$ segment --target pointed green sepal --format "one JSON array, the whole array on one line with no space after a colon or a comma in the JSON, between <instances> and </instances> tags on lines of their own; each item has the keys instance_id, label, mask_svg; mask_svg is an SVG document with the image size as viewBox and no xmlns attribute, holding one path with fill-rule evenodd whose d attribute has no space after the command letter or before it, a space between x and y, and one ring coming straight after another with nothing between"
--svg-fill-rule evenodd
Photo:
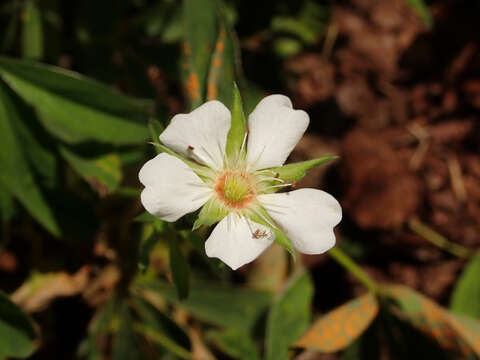
<instances>
[{"instance_id":1,"label":"pointed green sepal","mask_svg":"<svg viewBox=\"0 0 480 360\"><path fill-rule=\"evenodd\" d=\"M228 211L226 207L216 198L211 198L202 208L199 214L197 219L194 223L192 230L197 230L201 225L210 226L222 220L226 216L228 215Z\"/></svg>"},{"instance_id":2,"label":"pointed green sepal","mask_svg":"<svg viewBox=\"0 0 480 360\"><path fill-rule=\"evenodd\" d=\"M228 134L227 138L226 149L226 154L228 159L237 159L240 154L241 148L245 137L246 129L246 120L243 108L243 104L238 86L234 82L233 101L231 112L231 127Z\"/></svg>"},{"instance_id":3,"label":"pointed green sepal","mask_svg":"<svg viewBox=\"0 0 480 360\"><path fill-rule=\"evenodd\" d=\"M286 249L292 256L295 261L295 251L292 244L291 240L276 226L274 222L271 218L266 210L262 207L259 207L254 210L256 211L252 211L247 215L251 220L268 227L274 232L275 236L274 242L276 242Z\"/></svg>"},{"instance_id":4,"label":"pointed green sepal","mask_svg":"<svg viewBox=\"0 0 480 360\"><path fill-rule=\"evenodd\" d=\"M275 177L276 177L288 183L294 183L302 179L306 174L308 170L332 160L333 160L339 157L334 155L332 156L326 156L319 158L290 164L280 167L268 169L275 173ZM266 192L272 193L280 190L280 188L273 188Z\"/></svg>"},{"instance_id":5,"label":"pointed green sepal","mask_svg":"<svg viewBox=\"0 0 480 360\"><path fill-rule=\"evenodd\" d=\"M148 123L148 127L151 139L154 143L158 142L159 137L162 132L163 132L165 128L161 122L158 119L154 118L150 118ZM156 148L157 153L163 152L158 148Z\"/></svg>"}]
</instances>

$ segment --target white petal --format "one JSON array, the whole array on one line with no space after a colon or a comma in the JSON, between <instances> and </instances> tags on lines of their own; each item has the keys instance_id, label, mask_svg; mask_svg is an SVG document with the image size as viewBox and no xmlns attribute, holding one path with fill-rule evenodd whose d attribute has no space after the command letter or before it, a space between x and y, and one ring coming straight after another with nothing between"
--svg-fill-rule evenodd
<instances>
[{"instance_id":1,"label":"white petal","mask_svg":"<svg viewBox=\"0 0 480 360\"><path fill-rule=\"evenodd\" d=\"M259 200L273 219L291 240L295 248L299 251L306 254L320 254L332 248L335 244L335 237L333 229L340 221L342 217L342 210L340 205L334 197L324 191L313 189L301 189L290 192L274 194L265 194L258 197Z\"/></svg>"},{"instance_id":2,"label":"white petal","mask_svg":"<svg viewBox=\"0 0 480 360\"><path fill-rule=\"evenodd\" d=\"M146 210L152 214L166 221L175 221L184 215L200 208L209 198L212 194L212 190L206 186L203 182L184 162L177 158L165 153L161 153L144 164L139 173L139 180L145 187L141 194L141 201Z\"/></svg>"},{"instance_id":3,"label":"white petal","mask_svg":"<svg viewBox=\"0 0 480 360\"><path fill-rule=\"evenodd\" d=\"M234 270L256 259L274 240L274 234L270 229L262 225L240 217L233 213L231 213L218 223L205 243L206 256L219 258L221 260Z\"/></svg>"},{"instance_id":4,"label":"white petal","mask_svg":"<svg viewBox=\"0 0 480 360\"><path fill-rule=\"evenodd\" d=\"M197 108L188 114L179 114L173 117L170 123L160 136L160 141L166 146L183 156L191 158L201 163L217 170L222 168L225 151L227 135L231 125L231 113L221 102L213 100L206 103Z\"/></svg>"},{"instance_id":5,"label":"white petal","mask_svg":"<svg viewBox=\"0 0 480 360\"><path fill-rule=\"evenodd\" d=\"M253 170L282 166L285 161L295 146L303 135L309 124L309 118L307 113L301 110L293 110L291 101L288 97L281 95L272 95L263 99L249 116L248 121L249 133L247 147L247 161Z\"/></svg>"}]
</instances>

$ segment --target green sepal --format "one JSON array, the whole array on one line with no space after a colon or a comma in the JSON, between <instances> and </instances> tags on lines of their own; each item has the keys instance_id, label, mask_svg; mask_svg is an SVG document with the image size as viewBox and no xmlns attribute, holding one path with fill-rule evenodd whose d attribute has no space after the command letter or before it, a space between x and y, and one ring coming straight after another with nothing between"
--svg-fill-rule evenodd
<instances>
[{"instance_id":1,"label":"green sepal","mask_svg":"<svg viewBox=\"0 0 480 360\"><path fill-rule=\"evenodd\" d=\"M155 144L158 140L160 135L164 130L165 128L163 125L158 119L154 118L150 118L148 123L148 127L151 139ZM156 148L156 152L158 153L162 152L161 148Z\"/></svg>"},{"instance_id":2,"label":"green sepal","mask_svg":"<svg viewBox=\"0 0 480 360\"><path fill-rule=\"evenodd\" d=\"M269 228L274 232L275 236L274 242L276 242L286 249L292 256L295 261L295 251L292 244L291 240L277 227L272 227L272 224L275 224L267 212L263 207L259 207L255 209L255 212L251 212L247 215L250 219Z\"/></svg>"},{"instance_id":3,"label":"green sepal","mask_svg":"<svg viewBox=\"0 0 480 360\"><path fill-rule=\"evenodd\" d=\"M243 105L240 92L236 83L234 83L233 98L233 102L231 112L231 126L228 135L227 134L226 152L227 159L237 159L240 154L241 149L244 139L246 131L246 120L243 108Z\"/></svg>"},{"instance_id":4,"label":"green sepal","mask_svg":"<svg viewBox=\"0 0 480 360\"><path fill-rule=\"evenodd\" d=\"M212 197L212 198L208 200L201 210L196 221L194 223L192 230L197 230L201 225L210 226L222 220L226 216L228 215L228 211L226 207L216 198Z\"/></svg>"},{"instance_id":5,"label":"green sepal","mask_svg":"<svg viewBox=\"0 0 480 360\"><path fill-rule=\"evenodd\" d=\"M300 180L305 176L307 171L315 167L337 158L339 157L334 155L332 156L326 156L319 158L290 164L280 167L273 168L269 169L275 174L274 176L288 183L292 183L296 182ZM265 192L272 193L276 192L282 188L272 188Z\"/></svg>"}]
</instances>

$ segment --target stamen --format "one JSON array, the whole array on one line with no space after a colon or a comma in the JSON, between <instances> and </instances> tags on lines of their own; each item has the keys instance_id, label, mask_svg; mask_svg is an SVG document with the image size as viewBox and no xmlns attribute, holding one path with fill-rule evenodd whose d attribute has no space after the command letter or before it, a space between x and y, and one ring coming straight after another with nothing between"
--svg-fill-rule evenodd
<instances>
[{"instance_id":1,"label":"stamen","mask_svg":"<svg viewBox=\"0 0 480 360\"><path fill-rule=\"evenodd\" d=\"M267 181L277 181L281 183L285 183L286 182L282 179L273 177L262 177L260 181L257 182L259 183Z\"/></svg>"},{"instance_id":2,"label":"stamen","mask_svg":"<svg viewBox=\"0 0 480 360\"><path fill-rule=\"evenodd\" d=\"M244 135L244 136L241 147L239 155L240 157L241 155L245 150L247 138L247 131Z\"/></svg>"},{"instance_id":3,"label":"stamen","mask_svg":"<svg viewBox=\"0 0 480 360\"><path fill-rule=\"evenodd\" d=\"M281 188L290 186L293 184L287 183L283 183L285 184L281 184L273 185L269 186L264 189L263 190L263 191L267 191L273 188Z\"/></svg>"}]
</instances>

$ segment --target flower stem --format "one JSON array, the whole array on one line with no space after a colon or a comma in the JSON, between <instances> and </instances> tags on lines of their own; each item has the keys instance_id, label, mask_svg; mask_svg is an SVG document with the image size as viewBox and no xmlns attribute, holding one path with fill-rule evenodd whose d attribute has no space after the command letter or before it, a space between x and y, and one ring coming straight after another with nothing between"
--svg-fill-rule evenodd
<instances>
[{"instance_id":1,"label":"flower stem","mask_svg":"<svg viewBox=\"0 0 480 360\"><path fill-rule=\"evenodd\" d=\"M447 252L457 257L467 259L473 256L475 252L474 251L463 246L450 241L442 235L437 232L416 218L411 218L408 223L409 228L414 232L419 235L426 240Z\"/></svg>"},{"instance_id":2,"label":"flower stem","mask_svg":"<svg viewBox=\"0 0 480 360\"><path fill-rule=\"evenodd\" d=\"M353 259L352 259L339 248L335 247L328 251L328 254L338 263L353 275L366 287L371 291L375 293L378 291L378 284L363 270L357 265Z\"/></svg>"}]
</instances>

